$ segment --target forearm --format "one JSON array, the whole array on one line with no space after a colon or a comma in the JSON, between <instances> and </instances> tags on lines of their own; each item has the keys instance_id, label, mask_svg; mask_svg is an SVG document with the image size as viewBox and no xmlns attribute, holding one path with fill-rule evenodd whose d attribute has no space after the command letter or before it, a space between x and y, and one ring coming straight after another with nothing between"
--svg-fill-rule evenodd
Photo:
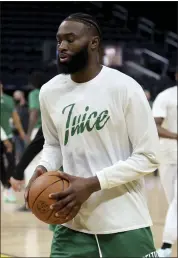
<instances>
[{"instance_id":1,"label":"forearm","mask_svg":"<svg viewBox=\"0 0 178 258\"><path fill-rule=\"evenodd\" d=\"M157 125L157 128L159 137L171 139L177 139L178 137L178 135L175 133L173 133L164 128L159 125Z\"/></svg>"},{"instance_id":2,"label":"forearm","mask_svg":"<svg viewBox=\"0 0 178 258\"><path fill-rule=\"evenodd\" d=\"M144 153L142 154L134 154L125 161L120 161L113 165L102 170L97 172L97 176L99 180L101 187L101 189L106 189L116 187L138 179L143 176L153 172L158 168L159 164L154 155L150 154L146 155Z\"/></svg>"},{"instance_id":3,"label":"forearm","mask_svg":"<svg viewBox=\"0 0 178 258\"><path fill-rule=\"evenodd\" d=\"M20 135L24 134L24 131L20 120L19 116L17 112L13 112L12 116L15 128L17 129Z\"/></svg>"},{"instance_id":4,"label":"forearm","mask_svg":"<svg viewBox=\"0 0 178 258\"><path fill-rule=\"evenodd\" d=\"M34 128L37 122L38 118L38 111L37 110L34 110L30 111L29 123L28 128L28 132L27 133L30 138L32 131Z\"/></svg>"}]
</instances>

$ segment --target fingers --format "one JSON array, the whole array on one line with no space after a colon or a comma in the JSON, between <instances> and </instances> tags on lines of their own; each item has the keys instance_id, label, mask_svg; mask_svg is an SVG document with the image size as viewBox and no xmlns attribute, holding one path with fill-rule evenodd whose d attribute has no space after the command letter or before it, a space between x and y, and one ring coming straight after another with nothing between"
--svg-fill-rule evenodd
<instances>
[{"instance_id":1,"label":"fingers","mask_svg":"<svg viewBox=\"0 0 178 258\"><path fill-rule=\"evenodd\" d=\"M70 178L71 176L64 172L60 172L59 170L59 174L60 178L65 180L70 181Z\"/></svg>"},{"instance_id":2,"label":"fingers","mask_svg":"<svg viewBox=\"0 0 178 258\"><path fill-rule=\"evenodd\" d=\"M76 202L74 201L72 201L68 203L64 208L60 209L60 211L59 211L55 214L57 218L58 217L61 215L67 217L71 212L74 208L76 204Z\"/></svg>"},{"instance_id":3,"label":"fingers","mask_svg":"<svg viewBox=\"0 0 178 258\"><path fill-rule=\"evenodd\" d=\"M47 171L45 170L40 166L41 167L37 167L36 170L36 175L37 173L36 177L41 175ZM36 179L36 178L35 177L35 179Z\"/></svg>"},{"instance_id":4,"label":"fingers","mask_svg":"<svg viewBox=\"0 0 178 258\"><path fill-rule=\"evenodd\" d=\"M28 209L29 208L28 203L28 198L29 190L32 184L36 179L37 178L44 173L46 172L44 171L47 171L44 167L40 166L38 167L37 167L33 175L29 181L29 182L25 190L24 196L26 208Z\"/></svg>"},{"instance_id":5,"label":"fingers","mask_svg":"<svg viewBox=\"0 0 178 258\"><path fill-rule=\"evenodd\" d=\"M27 209L29 209L28 200L29 187L28 186L25 190L24 197L25 201L25 205Z\"/></svg>"},{"instance_id":6,"label":"fingers","mask_svg":"<svg viewBox=\"0 0 178 258\"><path fill-rule=\"evenodd\" d=\"M59 193L53 193L49 195L49 198L52 199L59 200L66 197L71 194L72 194L72 189L69 187L70 188L66 188L68 189Z\"/></svg>"},{"instance_id":7,"label":"fingers","mask_svg":"<svg viewBox=\"0 0 178 258\"><path fill-rule=\"evenodd\" d=\"M59 201L54 204L52 204L50 208L55 210L56 211L61 211L61 209L62 209L70 203L72 202L76 203L73 201L74 199L72 195L69 196Z\"/></svg>"},{"instance_id":8,"label":"fingers","mask_svg":"<svg viewBox=\"0 0 178 258\"><path fill-rule=\"evenodd\" d=\"M71 220L76 216L80 208L80 206L75 206L66 217L66 220L70 221Z\"/></svg>"}]
</instances>

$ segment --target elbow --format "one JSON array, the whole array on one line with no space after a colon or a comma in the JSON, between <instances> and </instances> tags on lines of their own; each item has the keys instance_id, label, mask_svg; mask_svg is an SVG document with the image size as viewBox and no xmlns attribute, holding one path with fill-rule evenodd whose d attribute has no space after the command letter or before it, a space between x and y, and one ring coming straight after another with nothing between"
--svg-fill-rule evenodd
<instances>
[{"instance_id":1,"label":"elbow","mask_svg":"<svg viewBox=\"0 0 178 258\"><path fill-rule=\"evenodd\" d=\"M147 153L147 155L145 155L148 162L148 165L150 169L150 173L151 173L158 169L160 165L159 156L159 154L157 153Z\"/></svg>"}]
</instances>

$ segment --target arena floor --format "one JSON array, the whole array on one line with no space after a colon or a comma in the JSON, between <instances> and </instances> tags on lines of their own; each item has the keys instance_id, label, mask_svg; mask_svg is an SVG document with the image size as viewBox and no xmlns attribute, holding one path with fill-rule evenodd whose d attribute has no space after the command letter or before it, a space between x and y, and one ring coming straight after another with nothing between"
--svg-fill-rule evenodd
<instances>
[{"instance_id":1,"label":"arena floor","mask_svg":"<svg viewBox=\"0 0 178 258\"><path fill-rule=\"evenodd\" d=\"M1 257L49 257L52 234L48 229L48 225L45 224L39 221L29 212L24 213L22 212L17 212L16 209L23 201L23 194L19 193L17 195L18 200L18 204L4 204L2 200L1 204L1 253L2 253ZM165 197L160 182L159 177L155 177L151 175L146 177L146 184L148 199L148 203L154 225L152 229L156 247L160 247L165 216L166 215L167 205ZM177 243L173 248L172 257L177 257Z\"/></svg>"}]
</instances>

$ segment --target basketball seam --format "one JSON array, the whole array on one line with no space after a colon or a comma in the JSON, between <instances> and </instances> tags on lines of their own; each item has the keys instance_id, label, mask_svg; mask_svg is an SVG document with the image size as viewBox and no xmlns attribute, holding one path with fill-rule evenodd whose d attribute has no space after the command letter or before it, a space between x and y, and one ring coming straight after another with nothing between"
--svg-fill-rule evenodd
<instances>
[{"instance_id":1,"label":"basketball seam","mask_svg":"<svg viewBox=\"0 0 178 258\"><path fill-rule=\"evenodd\" d=\"M32 210L39 196L50 186L54 184L59 181L61 181L61 179L58 180L49 185L48 186L48 187L43 190L43 191L39 193L34 202L31 209Z\"/></svg>"},{"instance_id":2,"label":"basketball seam","mask_svg":"<svg viewBox=\"0 0 178 258\"><path fill-rule=\"evenodd\" d=\"M47 222L48 220L52 214L53 212L53 210L52 210L48 218L47 217ZM63 184L63 192L64 190L64 182L65 181L61 180Z\"/></svg>"}]
</instances>

